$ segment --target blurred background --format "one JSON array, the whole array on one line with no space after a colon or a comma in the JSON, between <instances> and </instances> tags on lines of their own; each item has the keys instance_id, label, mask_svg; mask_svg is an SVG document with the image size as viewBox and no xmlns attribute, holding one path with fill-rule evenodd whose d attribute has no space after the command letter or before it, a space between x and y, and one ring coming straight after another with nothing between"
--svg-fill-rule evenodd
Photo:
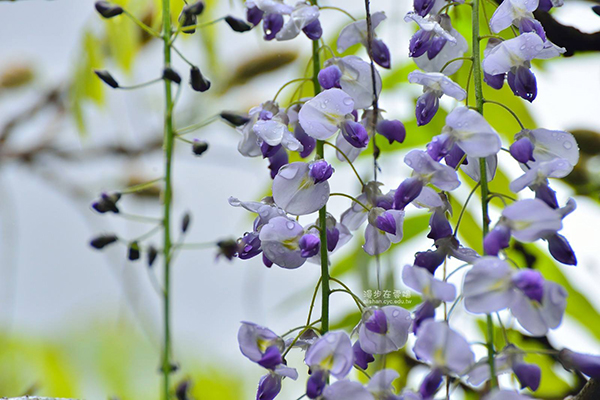
<instances>
[{"instance_id":1,"label":"blurred background","mask_svg":"<svg viewBox=\"0 0 600 400\"><path fill-rule=\"evenodd\" d=\"M125 17L103 20L94 12L94 0L32 1L0 2L0 276L0 396L36 395L93 399L159 399L160 303L150 276L161 272L147 269L145 261L128 262L125 247L117 245L98 253L87 244L94 235L115 232L126 239L141 235L153 227L114 215L98 215L89 205L103 191L113 191L162 176L162 84L133 91L111 91L96 78L92 69L108 69L122 85L146 82L162 74L162 46ZM248 261L216 259L216 248L180 252L173 267L173 327L174 357L181 367L174 380L192 379L195 399L252 399L262 370L239 354L236 337L239 321L251 320L281 333L304 323L320 267L308 263L295 271L263 267L259 257ZM545 248L531 245L511 249L514 258L533 265L569 291L569 304L563 325L546 339L526 339L516 324L506 318L512 340L529 346L556 347L600 354L600 272L598 246L600 171L600 53L578 51L575 55L534 65L540 94L532 105L525 104L506 88L497 92L486 87L486 97L508 104L529 128L563 129L575 133L581 148L581 162L567 180L554 183L561 203L574 196L580 208L565 220L564 232L578 255L578 267L556 266ZM221 21L178 40L177 46L213 83L211 90L200 95L184 85L175 118L179 127L207 120L224 109L243 113L272 97L283 83L303 75L310 56L310 42L302 36L290 42L264 42L259 29L239 35ZM208 141L211 148L201 157L194 156L189 145L178 141L174 171L174 216L177 221L188 210L193 217L188 242L211 242L241 235L250 228L253 216L228 204L228 196L257 201L271 190L267 160L243 158L237 151L238 132L218 121L190 135ZM416 128L413 105L420 89L406 84L406 75L416 67L407 57L408 40L415 28L402 20L412 2L374 0L372 11L385 10L388 18L376 31L392 50L392 70L382 72L384 88L380 104L389 119L401 119L407 127L407 140L403 145L382 146L380 179L388 189L395 187L409 174L401 159L410 148L423 146L444 126L444 109L427 127ZM398 272L418 252L431 244L425 237L428 218L411 208L404 240L382 258L386 289L403 289ZM332 259L333 275L345 281L358 293L375 287L375 267L360 247L363 238L356 237ZM583 382L546 356L536 359L545 366L537 398L558 399L577 390ZM551 15L557 21L586 33L600 32L600 17L592 12L588 2L570 1ZM160 217L159 187L122 199L123 212ZM160 29L159 0L122 0L117 2L155 29ZM403 374L398 385L414 387L425 370L416 364L407 349L388 361ZM210 21L228 14L244 17L244 7L240 1L208 0L201 21ZM487 107L486 116L508 144L519 127L505 110ZM481 246L476 200L461 225L461 241L477 250ZM335 327L352 328L358 316L348 298L332 297ZM349 17L332 10L323 10L320 18L330 47ZM503 152L493 190L509 194L508 182L519 175L519 169ZM302 393L306 375L300 352L292 352L289 363L299 367L300 380L286 383L280 399L297 399ZM360 188L347 166L337 162L333 191L357 194ZM459 306L452 320L473 342L481 339L480 327ZM358 18L364 17L363 1L323 1L322 5L341 6ZM457 8L454 25L469 38L469 11ZM473 183L466 181L452 199L456 217ZM365 178L372 173L371 157L367 153L355 164ZM347 200L331 199L330 211L337 217L349 205ZM451 398L478 398L476 392L460 387ZM175 56L174 68L187 78L187 65ZM455 78L464 88L468 71L464 67ZM279 99L284 106L294 89L287 89ZM172 0L175 19L184 2ZM356 46L348 52L365 56L364 50ZM449 111L455 104L443 101L442 108ZM158 245L160 234L149 241ZM503 384L515 386L507 376ZM489 16L494 8L485 2Z\"/></svg>"}]
</instances>

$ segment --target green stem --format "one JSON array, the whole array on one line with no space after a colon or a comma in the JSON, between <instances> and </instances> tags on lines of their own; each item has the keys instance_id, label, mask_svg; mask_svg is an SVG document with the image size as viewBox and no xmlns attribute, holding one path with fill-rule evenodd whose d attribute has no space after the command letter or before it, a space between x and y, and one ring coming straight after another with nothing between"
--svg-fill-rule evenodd
<instances>
[{"instance_id":1,"label":"green stem","mask_svg":"<svg viewBox=\"0 0 600 400\"><path fill-rule=\"evenodd\" d=\"M165 186L163 196L164 209L163 212L163 223L164 239L163 243L164 261L163 320L164 328L162 363L163 385L163 400L170 400L171 350L170 311L170 266L172 242L171 237L170 226L172 199L172 163L174 140L173 120L172 116L173 108L172 89L170 81L165 80L164 144L165 160L165 175L164 173ZM162 35L164 43L164 68L170 66L171 62L171 29L172 31L171 19L170 0L162 0L163 30Z\"/></svg>"},{"instance_id":2,"label":"green stem","mask_svg":"<svg viewBox=\"0 0 600 400\"><path fill-rule=\"evenodd\" d=\"M329 298L330 294L329 273L328 259L327 240L327 228L326 223L327 213L325 204L319 211L319 220L321 255L321 286L322 298L321 321L321 333L323 334L329 331ZM320 68L319 41L312 41L313 80L314 91L315 97L320 91L320 85L318 79L318 75ZM318 139L316 147L317 158L324 159L324 141ZM312 5L318 5L316 0L311 0Z\"/></svg>"},{"instance_id":3,"label":"green stem","mask_svg":"<svg viewBox=\"0 0 600 400\"><path fill-rule=\"evenodd\" d=\"M473 75L476 104L476 110L483 115L483 108L484 104L482 74L481 66L480 35L479 28L480 0L474 0L472 8L472 46L473 68ZM489 191L487 177L486 160L483 156L480 160L480 181L481 193L482 215L482 225L483 237L486 236L489 230L489 224L488 203ZM487 345L491 382L492 388L498 387L498 380L495 372L493 336L494 328L492 317L488 313L487 318Z\"/></svg>"}]
</instances>

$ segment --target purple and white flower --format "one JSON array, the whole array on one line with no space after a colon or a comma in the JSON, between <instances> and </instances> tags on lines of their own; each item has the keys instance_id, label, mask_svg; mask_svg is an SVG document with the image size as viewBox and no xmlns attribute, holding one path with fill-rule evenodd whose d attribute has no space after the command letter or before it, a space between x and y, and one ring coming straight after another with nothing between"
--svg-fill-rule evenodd
<instances>
[{"instance_id":1,"label":"purple and white flower","mask_svg":"<svg viewBox=\"0 0 600 400\"><path fill-rule=\"evenodd\" d=\"M341 58L331 58L326 61L324 65L324 69L319 72L319 82L324 89L340 88L354 100L354 109L363 109L371 106L373 99L373 85L370 64L359 57L351 55ZM381 77L375 69L376 89L376 95L380 94L382 86Z\"/></svg>"},{"instance_id":2,"label":"purple and white flower","mask_svg":"<svg viewBox=\"0 0 600 400\"><path fill-rule=\"evenodd\" d=\"M363 311L362 320L359 327L359 342L363 351L370 354L386 354L397 350L401 348L406 344L412 320L408 311L398 306L385 306L381 308L368 308Z\"/></svg>"},{"instance_id":3,"label":"purple and white flower","mask_svg":"<svg viewBox=\"0 0 600 400\"><path fill-rule=\"evenodd\" d=\"M366 48L368 48L368 37L367 22L366 19L356 21L351 23L342 29L337 41L337 49L339 53L343 53L350 47L356 44L360 43ZM374 30L378 27L380 23L386 19L385 12L376 12L371 15L371 22L372 30L371 35L372 41L371 46L373 55L373 59L376 63L385 68L390 68L390 53L385 43L376 37Z\"/></svg>"},{"instance_id":4,"label":"purple and white flower","mask_svg":"<svg viewBox=\"0 0 600 400\"><path fill-rule=\"evenodd\" d=\"M291 12L288 20L276 35L276 39L279 41L283 41L290 40L298 36L302 31L312 40L318 40L322 34L321 26L318 18L320 14L318 6L312 5L299 1Z\"/></svg>"},{"instance_id":5,"label":"purple and white flower","mask_svg":"<svg viewBox=\"0 0 600 400\"><path fill-rule=\"evenodd\" d=\"M295 215L305 215L310 214L320 209L326 204L331 190L327 181L333 171L332 167L324 160L319 160L309 164L302 162L296 162L285 165L279 169L278 175L274 178L272 187L274 203L289 213Z\"/></svg>"},{"instance_id":6,"label":"purple and white flower","mask_svg":"<svg viewBox=\"0 0 600 400\"><path fill-rule=\"evenodd\" d=\"M416 114L417 122L419 126L425 125L430 122L433 117L436 113L439 107L439 100L444 94L454 98L459 101L466 99L466 91L442 73L432 72L426 73L417 70L412 72L408 76L409 82L419 84L423 86L423 94L418 98L416 106Z\"/></svg>"},{"instance_id":7,"label":"purple and white flower","mask_svg":"<svg viewBox=\"0 0 600 400\"><path fill-rule=\"evenodd\" d=\"M533 12L538 8L539 0L504 0L497 8L490 20L490 28L494 33L498 33L513 25L519 29L521 33L530 32L536 32L544 41L546 37L543 27L534 17Z\"/></svg>"}]
</instances>

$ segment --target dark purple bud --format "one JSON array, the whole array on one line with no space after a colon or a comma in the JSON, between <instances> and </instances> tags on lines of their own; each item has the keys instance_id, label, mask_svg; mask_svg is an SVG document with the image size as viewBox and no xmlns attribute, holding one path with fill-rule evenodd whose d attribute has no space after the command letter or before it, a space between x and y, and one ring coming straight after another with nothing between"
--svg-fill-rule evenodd
<instances>
[{"instance_id":1,"label":"dark purple bud","mask_svg":"<svg viewBox=\"0 0 600 400\"><path fill-rule=\"evenodd\" d=\"M439 107L439 99L438 95L431 91L427 91L420 96L417 100L415 113L418 125L418 126L422 126L428 124L433 118L437 112Z\"/></svg>"},{"instance_id":2,"label":"dark purple bud","mask_svg":"<svg viewBox=\"0 0 600 400\"><path fill-rule=\"evenodd\" d=\"M497 256L501 250L509 247L509 243L511 235L510 229L507 227L502 225L498 225L486 235L483 242L484 252L487 255L493 256Z\"/></svg>"},{"instance_id":3,"label":"dark purple bud","mask_svg":"<svg viewBox=\"0 0 600 400\"><path fill-rule=\"evenodd\" d=\"M427 144L426 150L428 155L435 161L439 161L447 155L453 145L452 142L446 134L443 134L433 137L431 142Z\"/></svg>"},{"instance_id":4,"label":"dark purple bud","mask_svg":"<svg viewBox=\"0 0 600 400\"><path fill-rule=\"evenodd\" d=\"M553 8L553 4L552 4L551 0L539 0L539 5L537 10L542 11L546 11L546 12Z\"/></svg>"},{"instance_id":5,"label":"dark purple bud","mask_svg":"<svg viewBox=\"0 0 600 400\"><path fill-rule=\"evenodd\" d=\"M179 400L189 400L188 392L191 384L189 380L184 380L177 385L175 391L176 399Z\"/></svg>"},{"instance_id":6,"label":"dark purple bud","mask_svg":"<svg viewBox=\"0 0 600 400\"><path fill-rule=\"evenodd\" d=\"M288 164L289 160L288 155L286 151L282 146L273 156L269 157L269 163L270 175L273 180L281 167Z\"/></svg>"},{"instance_id":7,"label":"dark purple bud","mask_svg":"<svg viewBox=\"0 0 600 400\"><path fill-rule=\"evenodd\" d=\"M162 77L164 80L168 80L173 82L177 84L180 84L182 80L180 76L176 71L169 67L168 67L163 70L163 74Z\"/></svg>"},{"instance_id":8,"label":"dark purple bud","mask_svg":"<svg viewBox=\"0 0 600 400\"><path fill-rule=\"evenodd\" d=\"M526 18L521 18L519 22L519 29L520 33L533 32L538 34L543 41L546 41L546 35L543 27L540 22L534 19Z\"/></svg>"},{"instance_id":9,"label":"dark purple bud","mask_svg":"<svg viewBox=\"0 0 600 400\"><path fill-rule=\"evenodd\" d=\"M217 242L218 252L216 257L223 256L231 261L238 253L239 247L237 241L232 239L222 240Z\"/></svg>"},{"instance_id":10,"label":"dark purple bud","mask_svg":"<svg viewBox=\"0 0 600 400\"><path fill-rule=\"evenodd\" d=\"M398 210L402 210L410 203L419 196L423 188L423 184L421 180L417 177L413 177L405 180L400 184L394 195L394 209Z\"/></svg>"},{"instance_id":11,"label":"dark purple bud","mask_svg":"<svg viewBox=\"0 0 600 400\"><path fill-rule=\"evenodd\" d=\"M246 12L246 18L248 22L254 26L258 25L262 19L263 18L264 12L254 5L253 7L248 8Z\"/></svg>"},{"instance_id":12,"label":"dark purple bud","mask_svg":"<svg viewBox=\"0 0 600 400\"><path fill-rule=\"evenodd\" d=\"M117 5L111 3L107 1L98 1L95 3L95 7L98 13L103 17L108 19L119 15L123 13L123 8Z\"/></svg>"},{"instance_id":13,"label":"dark purple bud","mask_svg":"<svg viewBox=\"0 0 600 400\"><path fill-rule=\"evenodd\" d=\"M284 24L284 20L282 15L278 14L268 14L263 17L263 29L265 34L264 39L268 41L272 40L276 37L277 33L281 30Z\"/></svg>"},{"instance_id":14,"label":"dark purple bud","mask_svg":"<svg viewBox=\"0 0 600 400\"><path fill-rule=\"evenodd\" d=\"M119 213L119 210L116 204L119 200L121 198L121 194L117 192L110 194L102 193L100 199L96 201L92 204L92 208L98 212L102 214L108 212Z\"/></svg>"},{"instance_id":15,"label":"dark purple bud","mask_svg":"<svg viewBox=\"0 0 600 400\"><path fill-rule=\"evenodd\" d=\"M256 400L273 400L280 393L282 386L281 382L282 378L280 376L270 373L260 379L257 393Z\"/></svg>"},{"instance_id":16,"label":"dark purple bud","mask_svg":"<svg viewBox=\"0 0 600 400\"><path fill-rule=\"evenodd\" d=\"M306 36L313 41L318 40L322 37L323 32L321 24L319 20L317 19L306 26L302 29Z\"/></svg>"},{"instance_id":17,"label":"dark purple bud","mask_svg":"<svg viewBox=\"0 0 600 400\"><path fill-rule=\"evenodd\" d=\"M90 244L93 248L98 249L102 249L107 246L117 241L118 241L118 237L115 235L110 234L112 235L103 235L93 238L90 242Z\"/></svg>"},{"instance_id":18,"label":"dark purple bud","mask_svg":"<svg viewBox=\"0 0 600 400\"><path fill-rule=\"evenodd\" d=\"M320 239L316 235L310 234L305 234L300 238L299 243L299 247L301 250L301 256L304 258L309 258L317 255L320 249Z\"/></svg>"},{"instance_id":19,"label":"dark purple bud","mask_svg":"<svg viewBox=\"0 0 600 400\"><path fill-rule=\"evenodd\" d=\"M426 53L431 45L432 33L424 30L418 30L411 38L409 44L409 56L415 58L419 57Z\"/></svg>"},{"instance_id":20,"label":"dark purple bud","mask_svg":"<svg viewBox=\"0 0 600 400\"><path fill-rule=\"evenodd\" d=\"M541 369L537 365L533 364L521 363L512 366L513 371L517 377L521 385L521 389L528 387L533 391L535 391L539 388L541 377Z\"/></svg>"},{"instance_id":21,"label":"dark purple bud","mask_svg":"<svg viewBox=\"0 0 600 400\"><path fill-rule=\"evenodd\" d=\"M393 208L393 202L394 200L392 196L381 196L377 198L376 203L376 207L382 208L385 210L389 210Z\"/></svg>"},{"instance_id":22,"label":"dark purple bud","mask_svg":"<svg viewBox=\"0 0 600 400\"><path fill-rule=\"evenodd\" d=\"M147 253L147 257L148 267L152 267L158 255L158 251L157 250L154 246L150 245L148 248Z\"/></svg>"},{"instance_id":23,"label":"dark purple bud","mask_svg":"<svg viewBox=\"0 0 600 400\"><path fill-rule=\"evenodd\" d=\"M273 264L273 262L265 256L264 252L262 258L263 263L267 268L271 268Z\"/></svg>"},{"instance_id":24,"label":"dark purple bud","mask_svg":"<svg viewBox=\"0 0 600 400\"><path fill-rule=\"evenodd\" d=\"M323 89L340 88L340 79L342 76L342 72L338 66L334 65L330 65L319 72L318 77L319 82Z\"/></svg>"},{"instance_id":25,"label":"dark purple bud","mask_svg":"<svg viewBox=\"0 0 600 400\"><path fill-rule=\"evenodd\" d=\"M192 146L193 155L200 156L205 152L206 152L209 146L207 142L196 139L194 139Z\"/></svg>"},{"instance_id":26,"label":"dark purple bud","mask_svg":"<svg viewBox=\"0 0 600 400\"><path fill-rule=\"evenodd\" d=\"M368 367L368 364L375 361L374 356L370 354L363 351L358 340L353 344L354 364L365 371Z\"/></svg>"},{"instance_id":27,"label":"dark purple bud","mask_svg":"<svg viewBox=\"0 0 600 400\"><path fill-rule=\"evenodd\" d=\"M420 252L416 253L415 258L414 265L420 267L424 268L428 270L433 274L434 274L436 270L444 261L446 257L446 254L440 250L428 250L424 252Z\"/></svg>"},{"instance_id":28,"label":"dark purple bud","mask_svg":"<svg viewBox=\"0 0 600 400\"><path fill-rule=\"evenodd\" d=\"M315 399L319 397L322 393L326 385L328 376L328 372L321 369L319 369L312 372L307 382L307 387L306 396L311 399Z\"/></svg>"},{"instance_id":29,"label":"dark purple bud","mask_svg":"<svg viewBox=\"0 0 600 400\"><path fill-rule=\"evenodd\" d=\"M327 239L327 247L330 252L334 250L339 242L340 232L337 228L333 227L335 228L330 229L328 228L326 229Z\"/></svg>"},{"instance_id":30,"label":"dark purple bud","mask_svg":"<svg viewBox=\"0 0 600 400\"><path fill-rule=\"evenodd\" d=\"M430 61L438 55L445 45L447 41L447 39L443 37L434 37L431 41L431 43L427 51L427 56Z\"/></svg>"},{"instance_id":31,"label":"dark purple bud","mask_svg":"<svg viewBox=\"0 0 600 400\"><path fill-rule=\"evenodd\" d=\"M281 353L277 346L269 346L266 350L261 358L257 363L267 369L275 369L276 366L280 365L283 361Z\"/></svg>"},{"instance_id":32,"label":"dark purple bud","mask_svg":"<svg viewBox=\"0 0 600 400\"><path fill-rule=\"evenodd\" d=\"M493 88L498 90L502 88L506 77L505 73L495 75L491 75L484 72L484 82L489 86Z\"/></svg>"},{"instance_id":33,"label":"dark purple bud","mask_svg":"<svg viewBox=\"0 0 600 400\"><path fill-rule=\"evenodd\" d=\"M577 265L577 260L574 252L566 238L563 235L555 234L547 239L549 251L553 257L558 261L564 264L571 265Z\"/></svg>"},{"instance_id":34,"label":"dark purple bud","mask_svg":"<svg viewBox=\"0 0 600 400\"><path fill-rule=\"evenodd\" d=\"M530 161L535 161L533 156L534 146L528 137L523 137L512 144L509 149L511 155L519 162L524 164Z\"/></svg>"},{"instance_id":35,"label":"dark purple bud","mask_svg":"<svg viewBox=\"0 0 600 400\"><path fill-rule=\"evenodd\" d=\"M346 120L340 125L341 132L343 136L353 147L360 148L364 148L368 145L369 141L369 136L367 132L365 127L361 124L350 120Z\"/></svg>"},{"instance_id":36,"label":"dark purple bud","mask_svg":"<svg viewBox=\"0 0 600 400\"><path fill-rule=\"evenodd\" d=\"M432 302L428 301L424 301L422 304L417 307L414 313L414 318L412 330L416 334L418 333L418 329L422 323L426 320L435 318L435 307Z\"/></svg>"},{"instance_id":37,"label":"dark purple bud","mask_svg":"<svg viewBox=\"0 0 600 400\"><path fill-rule=\"evenodd\" d=\"M389 49L383 41L379 39L372 39L372 49L373 61L377 64L384 68L389 69L391 66L391 60L390 53Z\"/></svg>"},{"instance_id":38,"label":"dark purple bud","mask_svg":"<svg viewBox=\"0 0 600 400\"><path fill-rule=\"evenodd\" d=\"M334 171L332 167L327 161L323 160L319 160L314 162L309 165L309 177L313 179L314 183L316 184L327 181L332 175Z\"/></svg>"},{"instance_id":39,"label":"dark purple bud","mask_svg":"<svg viewBox=\"0 0 600 400\"><path fill-rule=\"evenodd\" d=\"M427 237L431 239L436 240L447 237L451 236L453 232L450 224L446 216L444 211L436 211L432 215L429 222L431 229Z\"/></svg>"},{"instance_id":40,"label":"dark purple bud","mask_svg":"<svg viewBox=\"0 0 600 400\"><path fill-rule=\"evenodd\" d=\"M182 233L186 233L189 228L191 221L191 214L188 212L186 212L183 217L182 220L181 225L181 229Z\"/></svg>"},{"instance_id":41,"label":"dark purple bud","mask_svg":"<svg viewBox=\"0 0 600 400\"><path fill-rule=\"evenodd\" d=\"M187 8L187 12L197 16L201 14L204 11L205 5L203 1L198 1L196 2L188 5L183 8Z\"/></svg>"},{"instance_id":42,"label":"dark purple bud","mask_svg":"<svg viewBox=\"0 0 600 400\"><path fill-rule=\"evenodd\" d=\"M182 32L188 34L192 34L196 32L197 19L196 15L186 11L186 7L184 7L178 19L180 24L182 28Z\"/></svg>"},{"instance_id":43,"label":"dark purple bud","mask_svg":"<svg viewBox=\"0 0 600 400\"><path fill-rule=\"evenodd\" d=\"M308 157L316 147L316 139L306 134L306 133L300 124L298 123L295 127L294 131L294 135L297 140L303 145L303 149L300 153L300 157L304 158Z\"/></svg>"},{"instance_id":44,"label":"dark purple bud","mask_svg":"<svg viewBox=\"0 0 600 400\"><path fill-rule=\"evenodd\" d=\"M105 83L112 88L118 88L119 86L118 82L116 81L108 71L104 70L94 70L94 73Z\"/></svg>"},{"instance_id":45,"label":"dark purple bud","mask_svg":"<svg viewBox=\"0 0 600 400\"><path fill-rule=\"evenodd\" d=\"M537 97L537 85L535 76L528 67L520 66L513 72L513 70L508 72L508 82L514 94L530 102L531 102Z\"/></svg>"},{"instance_id":46,"label":"dark purple bud","mask_svg":"<svg viewBox=\"0 0 600 400\"><path fill-rule=\"evenodd\" d=\"M456 169L458 165L462 160L462 164L467 164L466 158L462 159L465 155L464 151L458 146L459 145L454 144L444 159L447 165L455 169Z\"/></svg>"},{"instance_id":47,"label":"dark purple bud","mask_svg":"<svg viewBox=\"0 0 600 400\"><path fill-rule=\"evenodd\" d=\"M135 261L139 259L140 257L139 245L137 241L136 241L129 243L128 252L128 259L131 261Z\"/></svg>"},{"instance_id":48,"label":"dark purple bud","mask_svg":"<svg viewBox=\"0 0 600 400\"><path fill-rule=\"evenodd\" d=\"M423 399L431 399L439 388L442 382L443 377L441 369L435 367L424 379L420 386L419 391Z\"/></svg>"},{"instance_id":49,"label":"dark purple bud","mask_svg":"<svg viewBox=\"0 0 600 400\"><path fill-rule=\"evenodd\" d=\"M567 349L564 349L559 352L558 359L567 369L574 369L592 378L600 379L600 356L591 355L589 354L577 353Z\"/></svg>"},{"instance_id":50,"label":"dark purple bud","mask_svg":"<svg viewBox=\"0 0 600 400\"><path fill-rule=\"evenodd\" d=\"M396 233L396 222L391 213L385 212L376 217L376 222L377 228L385 232L395 235Z\"/></svg>"},{"instance_id":51,"label":"dark purple bud","mask_svg":"<svg viewBox=\"0 0 600 400\"><path fill-rule=\"evenodd\" d=\"M404 126L401 121L397 120L382 120L377 124L376 131L381 135L388 139L389 144L391 144L395 141L402 144L405 139L406 135L406 130Z\"/></svg>"},{"instance_id":52,"label":"dark purple bud","mask_svg":"<svg viewBox=\"0 0 600 400\"><path fill-rule=\"evenodd\" d=\"M203 76L199 68L194 66L190 71L190 83L193 90L200 92L204 92L208 90L211 86L210 81Z\"/></svg>"},{"instance_id":53,"label":"dark purple bud","mask_svg":"<svg viewBox=\"0 0 600 400\"><path fill-rule=\"evenodd\" d=\"M249 232L244 235L240 242L238 257L241 259L248 259L252 258L261 253L261 242L259 236L257 232Z\"/></svg>"},{"instance_id":54,"label":"dark purple bud","mask_svg":"<svg viewBox=\"0 0 600 400\"><path fill-rule=\"evenodd\" d=\"M225 21L230 27L233 31L242 33L251 30L254 26L242 20L229 15L225 17Z\"/></svg>"},{"instance_id":55,"label":"dark purple bud","mask_svg":"<svg viewBox=\"0 0 600 400\"><path fill-rule=\"evenodd\" d=\"M537 271L529 269L522 269L513 276L512 280L515 286L522 291L525 295L531 299L541 303L543 296L543 290L544 280L542 275Z\"/></svg>"},{"instance_id":56,"label":"dark purple bud","mask_svg":"<svg viewBox=\"0 0 600 400\"><path fill-rule=\"evenodd\" d=\"M371 316L367 320L365 323L365 326L369 331L380 334L385 334L388 330L387 319L385 314L383 310L379 309L374 309Z\"/></svg>"},{"instance_id":57,"label":"dark purple bud","mask_svg":"<svg viewBox=\"0 0 600 400\"><path fill-rule=\"evenodd\" d=\"M250 118L246 116L234 113L232 112L224 111L220 113L220 117L224 120L230 124L235 127L238 127L244 125L250 121Z\"/></svg>"},{"instance_id":58,"label":"dark purple bud","mask_svg":"<svg viewBox=\"0 0 600 400\"><path fill-rule=\"evenodd\" d=\"M535 197L545 202L546 204L554 209L559 209L558 201L556 197L556 192L552 189L546 184L539 184L541 185L536 185L534 189L535 193Z\"/></svg>"},{"instance_id":59,"label":"dark purple bud","mask_svg":"<svg viewBox=\"0 0 600 400\"><path fill-rule=\"evenodd\" d=\"M265 142L263 142L260 147L262 152L263 158L267 158L272 157L280 150L282 146L281 145L271 146Z\"/></svg>"},{"instance_id":60,"label":"dark purple bud","mask_svg":"<svg viewBox=\"0 0 600 400\"><path fill-rule=\"evenodd\" d=\"M414 0L413 3L414 9L416 13L422 17L424 17L430 12L432 8L435 3L435 0Z\"/></svg>"}]
</instances>

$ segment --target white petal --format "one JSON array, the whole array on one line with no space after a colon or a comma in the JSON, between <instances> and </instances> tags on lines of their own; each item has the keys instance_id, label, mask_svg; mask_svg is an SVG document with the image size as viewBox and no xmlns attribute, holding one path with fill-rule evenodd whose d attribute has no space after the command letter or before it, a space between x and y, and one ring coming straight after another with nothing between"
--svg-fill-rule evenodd
<instances>
[{"instance_id":1,"label":"white petal","mask_svg":"<svg viewBox=\"0 0 600 400\"><path fill-rule=\"evenodd\" d=\"M299 113L299 121L303 129L308 135L320 140L326 140L338 131L338 125L345 119L345 115L351 113L354 108L354 102L352 98L342 90L333 88L322 92L303 105Z\"/></svg>"},{"instance_id":2,"label":"white petal","mask_svg":"<svg viewBox=\"0 0 600 400\"><path fill-rule=\"evenodd\" d=\"M308 176L309 169L308 164L301 162L296 162L282 166L272 183L273 197L276 204L289 213L295 215L306 215L317 211L325 205L329 197L330 190L328 181L315 184L312 178Z\"/></svg>"},{"instance_id":3,"label":"white petal","mask_svg":"<svg viewBox=\"0 0 600 400\"><path fill-rule=\"evenodd\" d=\"M359 57L355 56L347 56L339 60L338 65L342 71L342 76L340 79L340 85L343 91L350 95L354 101L354 109L362 109L370 107L373 101L373 85L370 64ZM381 93L382 84L380 76L376 69L376 86L377 94Z\"/></svg>"}]
</instances>

